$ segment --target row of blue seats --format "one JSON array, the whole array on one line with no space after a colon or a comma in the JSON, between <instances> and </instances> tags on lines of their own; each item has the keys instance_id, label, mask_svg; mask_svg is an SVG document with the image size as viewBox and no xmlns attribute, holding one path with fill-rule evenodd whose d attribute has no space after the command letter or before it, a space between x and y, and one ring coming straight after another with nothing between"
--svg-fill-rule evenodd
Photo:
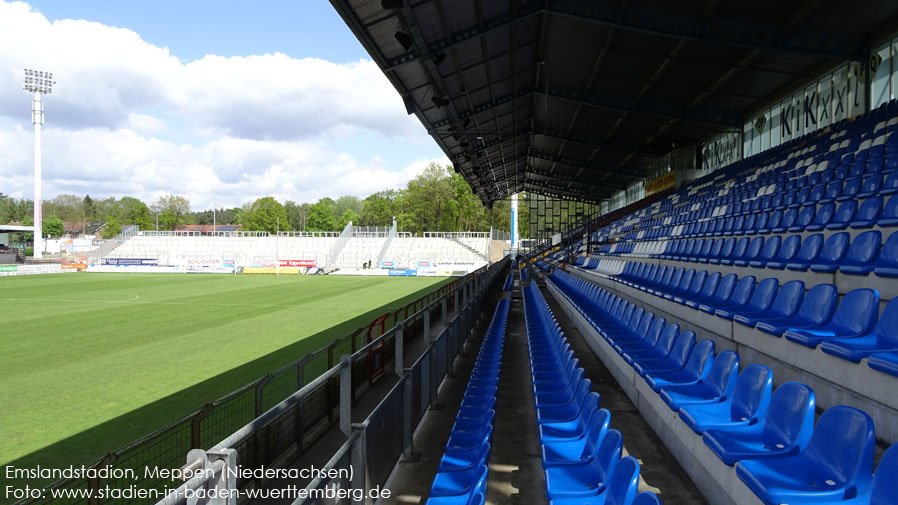
<instances>
[{"instance_id":1,"label":"row of blue seats","mask_svg":"<svg viewBox=\"0 0 898 505\"><path fill-rule=\"evenodd\" d=\"M545 471L547 495L551 505L661 505L657 496L650 492L638 494L639 464L633 456L622 457L623 441L621 433L614 429L609 429L610 413L607 409L598 409L600 398L598 393L590 392L591 381L583 377L584 373L537 286L533 282L523 288L525 319L527 330L533 388L539 431L542 463Z\"/></svg>"},{"instance_id":2,"label":"row of blue seats","mask_svg":"<svg viewBox=\"0 0 898 505\"><path fill-rule=\"evenodd\" d=\"M837 288L831 284L817 284L805 293L805 284L798 280L789 281L780 286L777 278L767 278L758 282L755 276L737 277L735 273L723 276L718 272L713 273L640 263L628 263L621 275L609 277L618 282L676 303L745 325L775 336L783 336L792 341L813 348L820 345L823 352L854 362L867 358L869 367L898 377L898 298L888 301L880 316L878 291L864 288L850 291L838 302Z\"/></svg>"},{"instance_id":3,"label":"row of blue seats","mask_svg":"<svg viewBox=\"0 0 898 505\"><path fill-rule=\"evenodd\" d=\"M510 273L507 277L504 284L503 289L503 291L511 291L513 285L513 281L514 277L513 273ZM512 268L514 268L514 265L512 265Z\"/></svg>"},{"instance_id":4,"label":"row of blue seats","mask_svg":"<svg viewBox=\"0 0 898 505\"><path fill-rule=\"evenodd\" d=\"M772 371L764 365L749 365L739 374L739 355L731 350L714 355L714 343L708 339L693 345L695 334L691 331L680 332L679 326L653 316L648 326L627 321L625 302L604 289L557 270L549 279L571 303L658 394L725 464L735 465L739 478L768 505L788 503L893 505L898 492L898 445L891 447L882 459L874 477L873 470L875 436L873 420L864 412L848 406L836 406L826 410L814 427L815 394L807 385L795 382L783 383L774 393Z\"/></svg>"},{"instance_id":5,"label":"row of blue seats","mask_svg":"<svg viewBox=\"0 0 898 505\"><path fill-rule=\"evenodd\" d=\"M684 238L763 234L808 231L819 231L824 229L841 230L848 228L857 229L866 229L874 226L889 227L898 225L898 197L892 196L887 201L881 196L874 196L864 200L850 199L838 205L832 202L801 204L784 210L757 210L747 214L735 216L729 215L692 223L686 226L677 238Z\"/></svg>"},{"instance_id":6,"label":"row of blue seats","mask_svg":"<svg viewBox=\"0 0 898 505\"><path fill-rule=\"evenodd\" d=\"M426 503L430 505L483 505L485 500L486 484L491 446L496 397L509 305L508 298L499 301L479 352L454 424Z\"/></svg>"},{"instance_id":7,"label":"row of blue seats","mask_svg":"<svg viewBox=\"0 0 898 505\"><path fill-rule=\"evenodd\" d=\"M866 275L872 272L881 277L898 277L898 232L892 232L883 244L880 230L870 230L860 234L852 241L848 232L838 232L825 239L821 233L810 235L802 240L801 235L762 237L746 238L682 240L677 242L670 241L666 247L666 251L654 256L663 259L704 263L799 271L832 272L836 270L846 274Z\"/></svg>"}]
</instances>

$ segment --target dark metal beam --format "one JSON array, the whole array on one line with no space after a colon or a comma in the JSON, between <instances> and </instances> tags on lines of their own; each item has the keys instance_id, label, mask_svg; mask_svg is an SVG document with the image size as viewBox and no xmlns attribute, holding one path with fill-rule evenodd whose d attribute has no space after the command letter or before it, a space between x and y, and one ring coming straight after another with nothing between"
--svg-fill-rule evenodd
<instances>
[{"instance_id":1,"label":"dark metal beam","mask_svg":"<svg viewBox=\"0 0 898 505\"><path fill-rule=\"evenodd\" d=\"M428 44L426 52L412 50L387 60L384 71L389 72L403 65L426 58L433 58L432 54L454 47L538 14L544 13L652 35L747 48L805 54L832 59L859 61L864 59L865 42L862 38L842 37L829 33L817 33L782 28L778 26L727 19L712 18L702 21L699 15L663 10L632 8L623 17L618 17L616 6L610 3L598 3L593 0L553 0L549 2L531 0L520 3L516 14L507 13L485 20L481 24L467 27Z\"/></svg>"},{"instance_id":2,"label":"dark metal beam","mask_svg":"<svg viewBox=\"0 0 898 505\"><path fill-rule=\"evenodd\" d=\"M665 155L666 151L654 147L641 145L637 142L630 142L622 140L610 140L582 135L574 135L568 136L561 132L543 129L532 132L534 135L546 137L577 144L630 153L656 158Z\"/></svg>"},{"instance_id":3,"label":"dark metal beam","mask_svg":"<svg viewBox=\"0 0 898 505\"><path fill-rule=\"evenodd\" d=\"M562 199L581 200L593 202L600 202L608 198L606 195L597 194L593 192L581 191L574 190L556 185L548 185L540 183L536 181L526 180L523 184L524 189L555 198Z\"/></svg>"},{"instance_id":4,"label":"dark metal beam","mask_svg":"<svg viewBox=\"0 0 898 505\"><path fill-rule=\"evenodd\" d=\"M611 180L600 180L587 176L563 173L558 171L552 172L537 169L531 166L526 169L526 174L565 182L587 187L594 189L606 189L610 188L616 190L623 190L627 188L627 183L618 182Z\"/></svg>"},{"instance_id":5,"label":"dark metal beam","mask_svg":"<svg viewBox=\"0 0 898 505\"><path fill-rule=\"evenodd\" d=\"M630 169L613 165L594 162L590 162L584 159L567 156L558 156L546 151L533 150L529 153L531 157L549 162L565 165L574 168L617 175L632 178L645 178L644 170Z\"/></svg>"}]
</instances>

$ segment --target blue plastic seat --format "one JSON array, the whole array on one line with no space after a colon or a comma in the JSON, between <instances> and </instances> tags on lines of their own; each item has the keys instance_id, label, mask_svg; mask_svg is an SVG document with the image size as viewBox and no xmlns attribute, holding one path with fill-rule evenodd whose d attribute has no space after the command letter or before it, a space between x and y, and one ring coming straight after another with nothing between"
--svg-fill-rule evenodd
<instances>
[{"instance_id":1,"label":"blue plastic seat","mask_svg":"<svg viewBox=\"0 0 898 505\"><path fill-rule=\"evenodd\" d=\"M665 368L661 363L658 368L644 368L644 377L646 381L653 390L658 391L664 386L678 384L690 384L695 383L707 376L713 361L715 344L710 340L703 340L693 347L688 360L682 368L676 369Z\"/></svg>"},{"instance_id":2,"label":"blue plastic seat","mask_svg":"<svg viewBox=\"0 0 898 505\"><path fill-rule=\"evenodd\" d=\"M732 252L726 257L721 257L720 264L727 265L732 265L736 259L741 258L745 253L748 248L751 239L747 237L743 237L738 239L734 247Z\"/></svg>"},{"instance_id":3,"label":"blue plastic seat","mask_svg":"<svg viewBox=\"0 0 898 505\"><path fill-rule=\"evenodd\" d=\"M850 223L851 229L863 229L870 228L876 224L883 208L883 198L877 195L869 197L860 205L854 218Z\"/></svg>"},{"instance_id":4,"label":"blue plastic seat","mask_svg":"<svg viewBox=\"0 0 898 505\"><path fill-rule=\"evenodd\" d=\"M820 199L818 203L826 203L835 201L839 197L842 192L842 181L835 181L829 183L826 187L824 194Z\"/></svg>"},{"instance_id":5,"label":"blue plastic seat","mask_svg":"<svg viewBox=\"0 0 898 505\"><path fill-rule=\"evenodd\" d=\"M880 227L889 227L898 226L898 195L889 198L889 199L885 204L877 222ZM898 174L897 170L895 174Z\"/></svg>"},{"instance_id":6,"label":"blue plastic seat","mask_svg":"<svg viewBox=\"0 0 898 505\"><path fill-rule=\"evenodd\" d=\"M709 258L708 262L712 264L719 264L722 258L726 258L732 255L736 242L735 238L731 237L726 239L717 255Z\"/></svg>"},{"instance_id":7,"label":"blue plastic seat","mask_svg":"<svg viewBox=\"0 0 898 505\"><path fill-rule=\"evenodd\" d=\"M765 234L771 233L773 229L780 226L783 218L783 214L782 205L776 210L772 211L769 216L766 223L758 228L758 233Z\"/></svg>"},{"instance_id":8,"label":"blue plastic seat","mask_svg":"<svg viewBox=\"0 0 898 505\"><path fill-rule=\"evenodd\" d=\"M587 463L579 464L549 467L545 468L545 474L547 495L550 500L558 498L594 496L604 491L605 486L616 465L621 457L623 441L622 435L618 430L612 429L605 434L593 456Z\"/></svg>"},{"instance_id":9,"label":"blue plastic seat","mask_svg":"<svg viewBox=\"0 0 898 505\"><path fill-rule=\"evenodd\" d=\"M438 472L443 472L462 471L474 469L484 460L488 457L491 447L489 440L484 439L480 447L472 451L464 452L444 453L438 468Z\"/></svg>"},{"instance_id":10,"label":"blue plastic seat","mask_svg":"<svg viewBox=\"0 0 898 505\"><path fill-rule=\"evenodd\" d=\"M610 412L605 409L600 409L599 414L591 416L592 420L584 437L575 439L542 442L541 446L542 452L541 457L544 468L584 464L591 462L595 457L599 447L609 430Z\"/></svg>"},{"instance_id":11,"label":"blue plastic seat","mask_svg":"<svg viewBox=\"0 0 898 505\"><path fill-rule=\"evenodd\" d=\"M898 171L893 171L887 176L880 189L879 192L880 195L888 195L898 193Z\"/></svg>"},{"instance_id":12,"label":"blue plastic seat","mask_svg":"<svg viewBox=\"0 0 898 505\"><path fill-rule=\"evenodd\" d=\"M790 329L783 334L787 339L812 348L825 341L838 338L850 338L859 337L871 332L876 323L879 312L879 295L877 291L870 289L856 289L847 293L839 304L830 322L820 325L803 329Z\"/></svg>"},{"instance_id":13,"label":"blue plastic seat","mask_svg":"<svg viewBox=\"0 0 898 505\"><path fill-rule=\"evenodd\" d=\"M861 190L862 180L859 176L854 176L846 181L840 195L835 200L841 202L855 198Z\"/></svg>"},{"instance_id":14,"label":"blue plastic seat","mask_svg":"<svg viewBox=\"0 0 898 505\"><path fill-rule=\"evenodd\" d=\"M833 272L838 269L848 250L850 243L850 236L848 232L841 232L831 235L825 242L819 256L810 263L810 270L816 272Z\"/></svg>"},{"instance_id":15,"label":"blue plastic seat","mask_svg":"<svg viewBox=\"0 0 898 505\"><path fill-rule=\"evenodd\" d=\"M750 288L750 296L747 302L741 302L743 296L736 298L734 289L734 295L729 303L717 308L713 313L718 317L732 320L736 313L752 314L758 312L767 310L771 305L776 295L779 286L778 279L774 278L766 278Z\"/></svg>"},{"instance_id":16,"label":"blue plastic seat","mask_svg":"<svg viewBox=\"0 0 898 505\"><path fill-rule=\"evenodd\" d=\"M831 221L826 225L826 229L835 230L839 230L846 229L855 217L858 209L858 200L850 199L839 205Z\"/></svg>"},{"instance_id":17,"label":"blue plastic seat","mask_svg":"<svg viewBox=\"0 0 898 505\"><path fill-rule=\"evenodd\" d=\"M846 406L837 406L829 409L822 414L806 447L798 454L784 458L740 461L736 466L737 475L767 505L789 504L815 504L825 500L835 500L853 498L868 487L872 476L875 442L873 421L865 412Z\"/></svg>"},{"instance_id":18,"label":"blue plastic seat","mask_svg":"<svg viewBox=\"0 0 898 505\"><path fill-rule=\"evenodd\" d=\"M778 387L773 394L761 422L751 425L727 428L711 429L704 432L703 441L724 463L731 466L740 460L779 458L795 455L805 447L813 431L815 415L815 395L812 389L805 384L794 382L787 382Z\"/></svg>"},{"instance_id":19,"label":"blue plastic seat","mask_svg":"<svg viewBox=\"0 0 898 505\"><path fill-rule=\"evenodd\" d=\"M614 343L614 348L618 353L622 354L627 351L632 351L636 352L649 350L655 347L664 328L666 323L664 318L655 318L641 339L637 340L616 340Z\"/></svg>"},{"instance_id":20,"label":"blue plastic seat","mask_svg":"<svg viewBox=\"0 0 898 505\"><path fill-rule=\"evenodd\" d=\"M877 352L898 352L898 298L893 298L887 304L872 331L861 336L849 338L835 338L824 341L820 347L823 352L855 362Z\"/></svg>"},{"instance_id":21,"label":"blue plastic seat","mask_svg":"<svg viewBox=\"0 0 898 505\"><path fill-rule=\"evenodd\" d=\"M486 482L488 474L488 469L486 465L482 465L478 470L479 471L477 479L467 492L459 495L447 496L432 496L426 501L426 505L484 505L485 502Z\"/></svg>"},{"instance_id":22,"label":"blue plastic seat","mask_svg":"<svg viewBox=\"0 0 898 505\"><path fill-rule=\"evenodd\" d=\"M768 246L772 240L778 238L782 240L774 257L767 260L764 266L775 269L781 270L785 268L786 264L794 259L798 253L801 243L801 235L792 235L783 240L778 235L768 239Z\"/></svg>"},{"instance_id":23,"label":"blue plastic seat","mask_svg":"<svg viewBox=\"0 0 898 505\"><path fill-rule=\"evenodd\" d=\"M805 237L798 252L794 258L786 264L786 269L797 271L807 271L810 266L819 256L823 248L824 240L822 233L816 233Z\"/></svg>"},{"instance_id":24,"label":"blue plastic seat","mask_svg":"<svg viewBox=\"0 0 898 505\"><path fill-rule=\"evenodd\" d=\"M486 454L476 467L465 470L438 472L435 477L429 495L432 497L440 497L470 495L476 488L480 479L484 476L487 471Z\"/></svg>"},{"instance_id":25,"label":"blue plastic seat","mask_svg":"<svg viewBox=\"0 0 898 505\"><path fill-rule=\"evenodd\" d=\"M590 395L583 407L581 414L572 420L553 423L543 423L538 426L541 444L553 442L571 441L581 439L587 435L595 417L604 415L598 407L599 399L599 394L594 395Z\"/></svg>"},{"instance_id":26,"label":"blue plastic seat","mask_svg":"<svg viewBox=\"0 0 898 505\"><path fill-rule=\"evenodd\" d=\"M753 364L746 367L740 374L731 398L721 402L704 404L685 405L679 410L679 416L695 433L700 434L710 429L731 428L750 426L758 423L759 419L764 415L770 401L773 386L772 373L768 367L757 364Z\"/></svg>"},{"instance_id":27,"label":"blue plastic seat","mask_svg":"<svg viewBox=\"0 0 898 505\"><path fill-rule=\"evenodd\" d=\"M700 290L697 294L690 296L683 301L684 304L692 308L698 308L701 302L703 302L714 296L720 284L721 276L720 272L713 272L705 278Z\"/></svg>"},{"instance_id":28,"label":"blue plastic seat","mask_svg":"<svg viewBox=\"0 0 898 505\"><path fill-rule=\"evenodd\" d=\"M771 231L774 233L785 233L789 228L793 226L797 219L798 213L799 212L797 208L792 208L794 205L790 205L790 208L784 212L781 222L779 226L773 227ZM797 207L800 205L796 204L794 206Z\"/></svg>"},{"instance_id":29,"label":"blue plastic seat","mask_svg":"<svg viewBox=\"0 0 898 505\"><path fill-rule=\"evenodd\" d=\"M618 460L603 492L595 496L553 499L548 503L551 505L632 505L638 490L639 474L639 462L631 456L627 456Z\"/></svg>"},{"instance_id":30,"label":"blue plastic seat","mask_svg":"<svg viewBox=\"0 0 898 505\"><path fill-rule=\"evenodd\" d=\"M879 256L882 245L882 233L878 230L871 230L862 233L853 240L846 256L839 267L839 271L845 274L858 275L866 275L873 271L876 266L876 260Z\"/></svg>"},{"instance_id":31,"label":"blue plastic seat","mask_svg":"<svg viewBox=\"0 0 898 505\"><path fill-rule=\"evenodd\" d=\"M830 223L834 216L835 212L835 204L831 201L822 204L816 211L814 219L805 227L805 231L819 231L824 229Z\"/></svg>"},{"instance_id":32,"label":"blue plastic seat","mask_svg":"<svg viewBox=\"0 0 898 505\"><path fill-rule=\"evenodd\" d=\"M679 325L674 323L665 326L658 337L655 346L649 349L644 349L630 350L623 352L622 356L628 364L632 364L641 360L649 360L665 358L669 355L674 345L676 338L679 334Z\"/></svg>"},{"instance_id":33,"label":"blue plastic seat","mask_svg":"<svg viewBox=\"0 0 898 505\"><path fill-rule=\"evenodd\" d=\"M738 266L748 266L750 262L759 256L764 245L765 240L763 236L757 236L752 239L743 256L738 258L734 258L733 265Z\"/></svg>"},{"instance_id":34,"label":"blue plastic seat","mask_svg":"<svg viewBox=\"0 0 898 505\"><path fill-rule=\"evenodd\" d=\"M782 236L777 235L767 239L761 252L753 259L748 262L751 267L762 268L766 266L768 262L772 261L776 256L782 244Z\"/></svg>"},{"instance_id":35,"label":"blue plastic seat","mask_svg":"<svg viewBox=\"0 0 898 505\"><path fill-rule=\"evenodd\" d=\"M888 238L885 243L876 262L874 273L880 277L898 277L898 232L893 232Z\"/></svg>"},{"instance_id":36,"label":"blue plastic seat","mask_svg":"<svg viewBox=\"0 0 898 505\"><path fill-rule=\"evenodd\" d=\"M883 177L881 174L871 174L864 177L861 189L856 196L859 198L868 198L878 194L882 185Z\"/></svg>"},{"instance_id":37,"label":"blue plastic seat","mask_svg":"<svg viewBox=\"0 0 898 505\"><path fill-rule=\"evenodd\" d=\"M722 401L731 394L735 387L739 368L739 356L733 351L723 351L714 358L708 375L694 384L665 386L660 389L660 396L674 412L685 405L701 403L709 403Z\"/></svg>"},{"instance_id":38,"label":"blue plastic seat","mask_svg":"<svg viewBox=\"0 0 898 505\"><path fill-rule=\"evenodd\" d=\"M888 352L877 352L869 355L867 361L870 368L889 374L896 376L898 376L898 351L890 351Z\"/></svg>"},{"instance_id":39,"label":"blue plastic seat","mask_svg":"<svg viewBox=\"0 0 898 505\"><path fill-rule=\"evenodd\" d=\"M816 212L816 204L811 204L802 208L794 224L788 228L788 231L793 232L800 232L805 230L807 226L811 224L814 219Z\"/></svg>"},{"instance_id":40,"label":"blue plastic seat","mask_svg":"<svg viewBox=\"0 0 898 505\"><path fill-rule=\"evenodd\" d=\"M687 305L709 313L713 312L715 308L724 304L730 299L737 284L737 278L736 274L729 274L720 280L714 293L709 297L705 297L695 303L691 304L687 302ZM751 285L754 283L752 278Z\"/></svg>"},{"instance_id":41,"label":"blue plastic seat","mask_svg":"<svg viewBox=\"0 0 898 505\"><path fill-rule=\"evenodd\" d=\"M757 322L755 328L766 333L778 336L789 330L819 327L830 321L836 308L838 296L838 291L835 285L829 284L820 284L812 287L806 295L797 313L790 317L762 318Z\"/></svg>"},{"instance_id":42,"label":"blue plastic seat","mask_svg":"<svg viewBox=\"0 0 898 505\"><path fill-rule=\"evenodd\" d=\"M783 319L791 317L797 313L804 298L804 283L798 280L794 280L786 283L781 286L769 308L742 312L735 314L732 319L736 322L753 328L760 320L768 320Z\"/></svg>"},{"instance_id":43,"label":"blue plastic seat","mask_svg":"<svg viewBox=\"0 0 898 505\"><path fill-rule=\"evenodd\" d=\"M680 369L688 362L695 345L695 333L690 330L680 333L675 339L670 352L665 357L650 358L646 357L635 360L633 365L634 369L643 378L648 370L676 370Z\"/></svg>"}]
</instances>

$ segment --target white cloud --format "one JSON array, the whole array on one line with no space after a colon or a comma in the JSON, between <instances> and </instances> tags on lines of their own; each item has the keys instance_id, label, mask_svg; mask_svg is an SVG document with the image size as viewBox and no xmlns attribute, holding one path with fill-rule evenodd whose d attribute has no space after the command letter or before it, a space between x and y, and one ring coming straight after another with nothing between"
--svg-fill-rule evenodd
<instances>
[{"instance_id":1,"label":"white cloud","mask_svg":"<svg viewBox=\"0 0 898 505\"><path fill-rule=\"evenodd\" d=\"M81 20L50 21L25 3L0 1L0 89L10 90L0 95L0 191L19 197L31 197L31 129L27 121L30 102L21 87L23 67L53 71L57 83L47 101L44 158L44 197L61 193L90 194L97 197L132 195L148 201L162 194L186 194L197 209L211 206L211 188L217 188L218 205L238 205L259 196L272 195L281 200L314 201L324 196L357 195L402 186L431 160L411 160L390 165L380 156L359 156L329 148L329 142L370 130L387 138L422 145L434 145L415 116L408 116L397 92L374 63L366 60L341 64L314 58L296 59L280 53L229 58L208 55L196 61L182 62L167 49L149 44L133 31Z\"/></svg>"},{"instance_id":2,"label":"white cloud","mask_svg":"<svg viewBox=\"0 0 898 505\"><path fill-rule=\"evenodd\" d=\"M399 187L418 174L432 161L448 165L448 159L416 160L398 171L390 171L382 159L359 160L349 154L330 151L324 142L259 141L227 137L199 146L180 144L141 136L131 129L112 130L93 128L76 131L45 129L44 134L48 148L44 150L43 193L48 198L61 193L90 194L94 197L134 196L148 202L163 194L182 194L189 198L195 210L212 207L212 189L217 189L215 199L218 206L238 206L259 197L270 195L281 201L313 202L325 196L357 195L364 196L377 191ZM31 196L32 175L31 152L20 147L32 143L32 131L21 128L0 131L0 151L12 154L0 158L0 188L8 188L3 192L19 198Z\"/></svg>"}]
</instances>

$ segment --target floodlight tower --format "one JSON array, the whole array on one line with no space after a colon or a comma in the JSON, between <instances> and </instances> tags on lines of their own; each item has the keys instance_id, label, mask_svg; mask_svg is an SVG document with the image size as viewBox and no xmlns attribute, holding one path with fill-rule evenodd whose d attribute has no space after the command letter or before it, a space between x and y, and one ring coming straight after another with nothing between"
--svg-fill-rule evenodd
<instances>
[{"instance_id":1,"label":"floodlight tower","mask_svg":"<svg viewBox=\"0 0 898 505\"><path fill-rule=\"evenodd\" d=\"M25 69L23 89L34 93L32 109L32 121L34 125L35 138L34 153L34 205L33 209L34 231L33 258L41 259L43 250L42 243L42 212L41 189L41 127L44 121L44 111L42 99L42 94L50 94L54 83L52 79L53 75L49 72Z\"/></svg>"}]
</instances>

